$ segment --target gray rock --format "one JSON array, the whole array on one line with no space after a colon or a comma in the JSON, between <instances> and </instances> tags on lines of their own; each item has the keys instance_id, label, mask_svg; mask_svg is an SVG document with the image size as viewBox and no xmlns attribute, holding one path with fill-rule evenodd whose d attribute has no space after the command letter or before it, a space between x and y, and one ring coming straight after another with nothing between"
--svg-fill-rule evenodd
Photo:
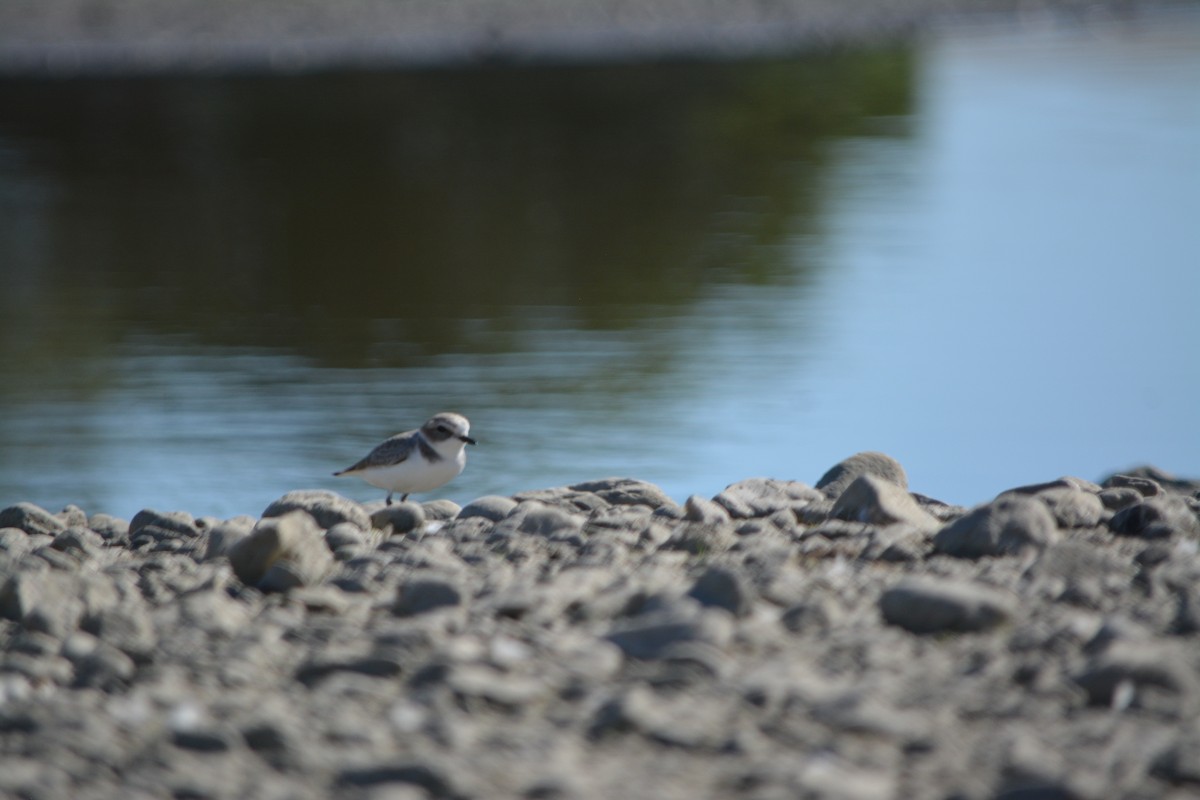
<instances>
[{"instance_id":1,"label":"gray rock","mask_svg":"<svg viewBox=\"0 0 1200 800\"><path fill-rule=\"evenodd\" d=\"M360 527L349 523L340 523L326 530L324 537L326 544L330 551L335 553L343 547L361 547L366 545L368 540L366 535Z\"/></svg>"},{"instance_id":2,"label":"gray rock","mask_svg":"<svg viewBox=\"0 0 1200 800\"><path fill-rule=\"evenodd\" d=\"M13 560L31 551L34 547L35 539L19 528L9 527L0 529L0 553Z\"/></svg>"},{"instance_id":3,"label":"gray rock","mask_svg":"<svg viewBox=\"0 0 1200 800\"><path fill-rule=\"evenodd\" d=\"M443 498L426 502L421 504L425 515L425 519L431 521L445 521L453 519L457 517L461 511L461 507L456 503L448 499Z\"/></svg>"},{"instance_id":4,"label":"gray rock","mask_svg":"<svg viewBox=\"0 0 1200 800\"><path fill-rule=\"evenodd\" d=\"M277 518L265 518L257 524L251 534L235 544L227 555L238 579L248 585L258 585L277 563L281 568L273 573L268 585L277 591L297 585L309 585L321 579L332 567L333 559L324 542L322 532L307 513L296 511Z\"/></svg>"},{"instance_id":5,"label":"gray rock","mask_svg":"<svg viewBox=\"0 0 1200 800\"><path fill-rule=\"evenodd\" d=\"M1096 705L1116 705L1122 703L1122 691L1131 691L1129 699L1145 707L1155 692L1165 695L1163 704L1158 705L1183 711L1182 705L1196 703L1197 683L1194 668L1178 650L1152 641L1118 639L1110 643L1091 659L1085 667L1073 676L1074 681L1086 692L1090 703Z\"/></svg>"},{"instance_id":6,"label":"gray rock","mask_svg":"<svg viewBox=\"0 0 1200 800\"><path fill-rule=\"evenodd\" d=\"M1167 538L1176 533L1191 537L1200 536L1200 520L1186 500L1179 496L1152 496L1143 502L1118 511L1110 521L1109 526L1113 533L1147 539Z\"/></svg>"},{"instance_id":7,"label":"gray rock","mask_svg":"<svg viewBox=\"0 0 1200 800\"><path fill-rule=\"evenodd\" d=\"M822 491L828 498L835 499L859 477L869 475L891 483L903 489L908 489L907 477L903 468L896 460L880 452L867 451L855 454L833 466L817 481L815 488Z\"/></svg>"},{"instance_id":8,"label":"gray rock","mask_svg":"<svg viewBox=\"0 0 1200 800\"><path fill-rule=\"evenodd\" d=\"M766 478L752 478L731 484L713 498L714 502L722 507L735 519L744 519L766 517L781 511L797 511L825 498L820 492L804 483Z\"/></svg>"},{"instance_id":9,"label":"gray rock","mask_svg":"<svg viewBox=\"0 0 1200 800\"><path fill-rule=\"evenodd\" d=\"M456 790L448 772L428 762L400 762L356 767L343 769L337 776L335 786L339 790L367 788L391 784L410 784L424 789L430 797L441 798L454 798L461 795Z\"/></svg>"},{"instance_id":10,"label":"gray rock","mask_svg":"<svg viewBox=\"0 0 1200 800\"><path fill-rule=\"evenodd\" d=\"M862 475L854 480L838 497L834 504L832 514L833 518L885 526L902 523L917 529L933 531L939 527L939 521L923 509L903 487L871 475Z\"/></svg>"},{"instance_id":11,"label":"gray rock","mask_svg":"<svg viewBox=\"0 0 1200 800\"><path fill-rule=\"evenodd\" d=\"M986 630L1009 619L1017 607L1013 597L981 584L948 579L922 578L907 578L883 593L879 605L885 621L915 633L924 634L948 631L969 632Z\"/></svg>"},{"instance_id":12,"label":"gray rock","mask_svg":"<svg viewBox=\"0 0 1200 800\"><path fill-rule=\"evenodd\" d=\"M226 520L217 524L209 531L205 553L202 560L209 561L228 556L237 544L250 535L256 522L247 515Z\"/></svg>"},{"instance_id":13,"label":"gray rock","mask_svg":"<svg viewBox=\"0 0 1200 800\"><path fill-rule=\"evenodd\" d=\"M69 504L60 512L56 515L63 523L68 528L88 528L88 518L86 513L78 506L73 504Z\"/></svg>"},{"instance_id":14,"label":"gray rock","mask_svg":"<svg viewBox=\"0 0 1200 800\"><path fill-rule=\"evenodd\" d=\"M811 597L800 601L786 609L780 618L780 622L792 633L820 632L828 630L844 617L844 612L832 599L825 597Z\"/></svg>"},{"instance_id":15,"label":"gray rock","mask_svg":"<svg viewBox=\"0 0 1200 800\"><path fill-rule=\"evenodd\" d=\"M74 688L94 688L111 692L127 686L137 670L133 661L127 654L87 633L78 632L71 635L64 644L62 653L74 666Z\"/></svg>"},{"instance_id":16,"label":"gray rock","mask_svg":"<svg viewBox=\"0 0 1200 800\"><path fill-rule=\"evenodd\" d=\"M671 536L661 547L665 550L680 550L696 555L713 555L727 551L738 542L738 537L729 524L712 525L697 523L685 522L680 524Z\"/></svg>"},{"instance_id":17,"label":"gray rock","mask_svg":"<svg viewBox=\"0 0 1200 800\"><path fill-rule=\"evenodd\" d=\"M572 513L582 512L587 513L606 507L610 504L595 493L586 491L579 491L566 487L544 489L528 491L513 495L513 500L519 503L530 501L535 501Z\"/></svg>"},{"instance_id":18,"label":"gray rock","mask_svg":"<svg viewBox=\"0 0 1200 800\"><path fill-rule=\"evenodd\" d=\"M1174 784L1189 784L1193 786L1200 785L1200 730L1181 732L1177 739L1162 751L1153 761L1152 773Z\"/></svg>"},{"instance_id":19,"label":"gray rock","mask_svg":"<svg viewBox=\"0 0 1200 800\"><path fill-rule=\"evenodd\" d=\"M517 502L511 498L495 495L488 495L476 499L461 509L458 515L459 520L475 517L483 518L495 522L502 520L516 508Z\"/></svg>"},{"instance_id":20,"label":"gray rock","mask_svg":"<svg viewBox=\"0 0 1200 800\"><path fill-rule=\"evenodd\" d=\"M730 519L730 513L725 507L715 502L696 495L690 495L685 502L683 518L689 521L713 525L727 523Z\"/></svg>"},{"instance_id":21,"label":"gray rock","mask_svg":"<svg viewBox=\"0 0 1200 800\"><path fill-rule=\"evenodd\" d=\"M81 560L86 560L94 557L104 548L104 541L100 535L86 528L74 527L56 535L50 546L53 549L72 554Z\"/></svg>"},{"instance_id":22,"label":"gray rock","mask_svg":"<svg viewBox=\"0 0 1200 800\"><path fill-rule=\"evenodd\" d=\"M76 576L54 570L44 571L27 570L10 575L0 587L0 616L19 622L25 629L43 632L60 639L64 638L76 629L85 611L84 604L77 595L78 580Z\"/></svg>"},{"instance_id":23,"label":"gray rock","mask_svg":"<svg viewBox=\"0 0 1200 800\"><path fill-rule=\"evenodd\" d=\"M89 519L87 527L98 534L111 546L126 545L129 540L128 534L129 524L126 520L102 513L92 514Z\"/></svg>"},{"instance_id":24,"label":"gray rock","mask_svg":"<svg viewBox=\"0 0 1200 800\"><path fill-rule=\"evenodd\" d=\"M53 548L49 544L33 549L33 555L47 563L51 567L58 570L69 572L75 571L80 566L80 560L74 555Z\"/></svg>"},{"instance_id":25,"label":"gray rock","mask_svg":"<svg viewBox=\"0 0 1200 800\"><path fill-rule=\"evenodd\" d=\"M137 513L129 523L128 534L131 540L136 539L143 535L153 536L157 538L197 538L200 534L200 530L191 514L181 511L161 513L148 508Z\"/></svg>"},{"instance_id":26,"label":"gray rock","mask_svg":"<svg viewBox=\"0 0 1200 800\"><path fill-rule=\"evenodd\" d=\"M154 654L157 643L156 631L148 609L139 596L115 606L90 615L83 621L82 628L104 642L116 648L138 663L148 663Z\"/></svg>"},{"instance_id":27,"label":"gray rock","mask_svg":"<svg viewBox=\"0 0 1200 800\"><path fill-rule=\"evenodd\" d=\"M619 647L627 656L640 659L659 659L669 657L674 646L683 642L702 642L723 648L728 642L732 632L731 617L723 611L709 610L697 613L675 608L667 608L642 614L616 626L607 636L607 640Z\"/></svg>"},{"instance_id":28,"label":"gray rock","mask_svg":"<svg viewBox=\"0 0 1200 800\"><path fill-rule=\"evenodd\" d=\"M402 502L388 506L384 506L371 514L371 527L387 532L393 535L405 534L424 527L426 519L424 508L421 504L414 502Z\"/></svg>"},{"instance_id":29,"label":"gray rock","mask_svg":"<svg viewBox=\"0 0 1200 800\"><path fill-rule=\"evenodd\" d=\"M755 590L748 580L739 572L729 567L721 566L711 566L694 583L688 594L704 606L722 608L740 617L748 614L755 600Z\"/></svg>"},{"instance_id":30,"label":"gray rock","mask_svg":"<svg viewBox=\"0 0 1200 800\"><path fill-rule=\"evenodd\" d=\"M1099 487L1076 478L1063 478L1056 481L1016 488L1002 493L999 497L1018 495L1032 496L1045 504L1054 516L1058 526L1064 528L1089 528L1098 526L1106 516L1104 504L1098 495Z\"/></svg>"},{"instance_id":31,"label":"gray rock","mask_svg":"<svg viewBox=\"0 0 1200 800\"><path fill-rule=\"evenodd\" d=\"M0 511L0 528L18 528L29 534L44 534L53 535L65 530L66 526L59 518L44 509L31 503L21 502Z\"/></svg>"},{"instance_id":32,"label":"gray rock","mask_svg":"<svg viewBox=\"0 0 1200 800\"><path fill-rule=\"evenodd\" d=\"M1153 497L1163 494L1163 488L1158 482L1148 477L1118 474L1110 477L1103 482L1103 487L1107 489L1114 488L1128 488L1138 492L1142 497Z\"/></svg>"},{"instance_id":33,"label":"gray rock","mask_svg":"<svg viewBox=\"0 0 1200 800\"><path fill-rule=\"evenodd\" d=\"M1143 499L1143 495L1133 488L1125 487L1116 487L1102 490L1098 496L1107 509L1114 511L1139 503Z\"/></svg>"},{"instance_id":34,"label":"gray rock","mask_svg":"<svg viewBox=\"0 0 1200 800\"><path fill-rule=\"evenodd\" d=\"M656 485L635 479L614 477L580 483L570 486L570 490L595 494L607 503L614 505L642 505L654 508L676 505L672 499Z\"/></svg>"},{"instance_id":35,"label":"gray rock","mask_svg":"<svg viewBox=\"0 0 1200 800\"><path fill-rule=\"evenodd\" d=\"M464 602L463 590L457 582L447 577L423 577L409 580L400 586L392 611L398 616L413 616L440 609L457 607Z\"/></svg>"},{"instance_id":36,"label":"gray rock","mask_svg":"<svg viewBox=\"0 0 1200 800\"><path fill-rule=\"evenodd\" d=\"M1037 494L1036 498L1047 505L1060 528L1091 528L1100 525L1106 517L1106 509L1098 494L1076 489L1053 489Z\"/></svg>"},{"instance_id":37,"label":"gray rock","mask_svg":"<svg viewBox=\"0 0 1200 800\"><path fill-rule=\"evenodd\" d=\"M1065 476L1055 480L1034 484L1022 485L1002 492L1001 496L1007 494L1015 494L1036 495L1045 492L1060 489L1071 489L1083 491L1093 494L1099 493L1102 487L1084 479L1071 476Z\"/></svg>"},{"instance_id":38,"label":"gray rock","mask_svg":"<svg viewBox=\"0 0 1200 800\"><path fill-rule=\"evenodd\" d=\"M1040 548L1057 541L1059 536L1054 518L1045 504L1032 498L1019 495L1010 495L998 499L989 504L978 507L963 517L943 527L933 538L935 552L963 558L978 558L986 556L1018 554L1028 547Z\"/></svg>"},{"instance_id":39,"label":"gray rock","mask_svg":"<svg viewBox=\"0 0 1200 800\"><path fill-rule=\"evenodd\" d=\"M369 513L358 503L334 492L322 490L297 490L288 493L269 505L261 515L266 518L282 516L292 511L299 510L307 512L322 529L328 529L341 522L349 522L364 530L372 528Z\"/></svg>"},{"instance_id":40,"label":"gray rock","mask_svg":"<svg viewBox=\"0 0 1200 800\"><path fill-rule=\"evenodd\" d=\"M205 753L223 753L230 750L235 740L231 732L219 726L199 726L180 728L171 731L171 741L177 748Z\"/></svg>"},{"instance_id":41,"label":"gray rock","mask_svg":"<svg viewBox=\"0 0 1200 800\"><path fill-rule=\"evenodd\" d=\"M566 531L578 531L581 527L581 520L575 516L557 508L534 501L525 501L518 506L504 523L506 527L511 526L523 533L547 537Z\"/></svg>"},{"instance_id":42,"label":"gray rock","mask_svg":"<svg viewBox=\"0 0 1200 800\"><path fill-rule=\"evenodd\" d=\"M591 738L596 739L633 730L654 742L677 748L690 749L701 748L706 751L721 748L731 737L730 725L732 714L731 699L684 695L671 698L663 697L642 686L634 686L600 708L589 726L588 733Z\"/></svg>"}]
</instances>

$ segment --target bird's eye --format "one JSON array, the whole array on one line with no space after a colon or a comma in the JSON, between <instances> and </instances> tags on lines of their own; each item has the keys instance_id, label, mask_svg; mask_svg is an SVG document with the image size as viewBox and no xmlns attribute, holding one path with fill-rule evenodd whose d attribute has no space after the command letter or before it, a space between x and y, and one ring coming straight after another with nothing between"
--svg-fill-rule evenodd
<instances>
[{"instance_id":1,"label":"bird's eye","mask_svg":"<svg viewBox=\"0 0 1200 800\"><path fill-rule=\"evenodd\" d=\"M439 425L437 428L438 431L444 433L449 433L449 431L445 425Z\"/></svg>"}]
</instances>

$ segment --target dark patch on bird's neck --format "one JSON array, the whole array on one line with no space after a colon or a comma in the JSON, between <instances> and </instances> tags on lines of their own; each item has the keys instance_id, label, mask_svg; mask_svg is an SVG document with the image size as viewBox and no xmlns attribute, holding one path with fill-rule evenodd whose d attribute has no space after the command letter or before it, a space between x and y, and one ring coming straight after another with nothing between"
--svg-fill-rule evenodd
<instances>
[{"instance_id":1,"label":"dark patch on bird's neck","mask_svg":"<svg viewBox=\"0 0 1200 800\"><path fill-rule=\"evenodd\" d=\"M441 460L442 457L429 442L424 433L418 433L417 440L419 450L421 454L427 461L434 462Z\"/></svg>"}]
</instances>

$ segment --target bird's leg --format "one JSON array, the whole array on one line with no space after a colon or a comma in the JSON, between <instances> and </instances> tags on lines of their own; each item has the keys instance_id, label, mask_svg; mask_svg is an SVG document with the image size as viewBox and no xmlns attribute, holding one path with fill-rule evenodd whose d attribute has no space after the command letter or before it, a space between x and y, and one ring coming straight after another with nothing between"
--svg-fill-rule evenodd
<instances>
[{"instance_id":1,"label":"bird's leg","mask_svg":"<svg viewBox=\"0 0 1200 800\"><path fill-rule=\"evenodd\" d=\"M402 496L401 501L402 503L407 501L407 499L410 493L406 493Z\"/></svg>"},{"instance_id":2,"label":"bird's leg","mask_svg":"<svg viewBox=\"0 0 1200 800\"><path fill-rule=\"evenodd\" d=\"M392 505L392 494L390 491L387 496L385 501L385 505L388 506Z\"/></svg>"}]
</instances>

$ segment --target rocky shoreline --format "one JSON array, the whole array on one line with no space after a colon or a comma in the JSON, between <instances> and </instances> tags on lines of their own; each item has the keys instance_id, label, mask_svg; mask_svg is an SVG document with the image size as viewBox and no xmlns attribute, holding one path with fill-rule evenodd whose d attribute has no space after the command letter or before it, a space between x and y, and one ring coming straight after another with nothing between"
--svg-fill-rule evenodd
<instances>
[{"instance_id":1,"label":"rocky shoreline","mask_svg":"<svg viewBox=\"0 0 1200 800\"><path fill-rule=\"evenodd\" d=\"M26 798L853 798L1184 798L1200 792L1200 485L1145 468L1095 484L1075 477L1016 488L973 510L910 493L900 464L870 452L848 458L814 484L754 478L679 506L651 483L613 479L473 501L362 505L327 491L293 491L254 517L220 520L146 510L127 522L70 506L57 515L23 502L0 511L0 796Z\"/></svg>"}]
</instances>

